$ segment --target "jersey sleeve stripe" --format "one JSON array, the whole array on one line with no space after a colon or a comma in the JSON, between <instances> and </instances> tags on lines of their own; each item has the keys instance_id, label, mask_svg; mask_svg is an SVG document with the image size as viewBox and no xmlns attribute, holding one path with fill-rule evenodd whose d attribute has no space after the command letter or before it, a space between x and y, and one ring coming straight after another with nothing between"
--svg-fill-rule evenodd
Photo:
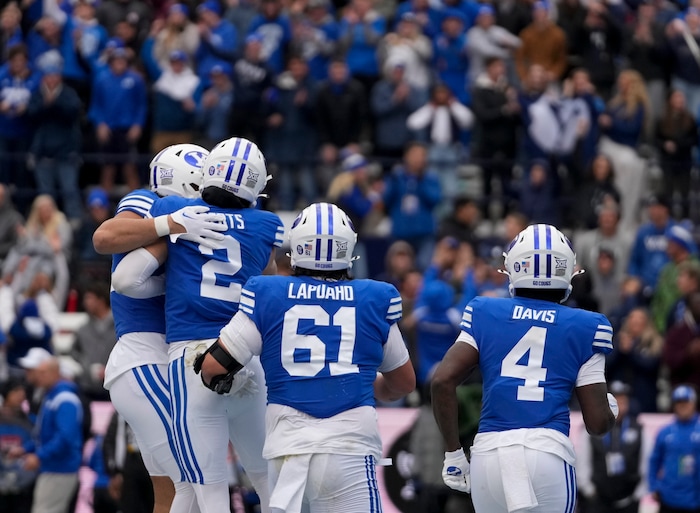
<instances>
[{"instance_id":1,"label":"jersey sleeve stripe","mask_svg":"<svg viewBox=\"0 0 700 513\"><path fill-rule=\"evenodd\" d=\"M611 326L607 325L600 325L600 323L597 327L598 330L608 331L612 332L613 330L613 328Z\"/></svg>"},{"instance_id":2,"label":"jersey sleeve stripe","mask_svg":"<svg viewBox=\"0 0 700 513\"><path fill-rule=\"evenodd\" d=\"M395 297L389 300L391 304L395 303L399 303L403 300L402 299L399 295L399 297Z\"/></svg>"},{"instance_id":3,"label":"jersey sleeve stripe","mask_svg":"<svg viewBox=\"0 0 700 513\"><path fill-rule=\"evenodd\" d=\"M255 298L255 292L251 291L247 289L243 288L241 291L241 294L252 298Z\"/></svg>"},{"instance_id":4,"label":"jersey sleeve stripe","mask_svg":"<svg viewBox=\"0 0 700 513\"><path fill-rule=\"evenodd\" d=\"M462 315L462 320L470 322L472 321L472 314L468 312L464 312L463 317Z\"/></svg>"},{"instance_id":5,"label":"jersey sleeve stripe","mask_svg":"<svg viewBox=\"0 0 700 513\"><path fill-rule=\"evenodd\" d=\"M241 295L239 305L243 305L247 306L251 308L255 308L255 300L248 297L242 296Z\"/></svg>"},{"instance_id":6,"label":"jersey sleeve stripe","mask_svg":"<svg viewBox=\"0 0 700 513\"><path fill-rule=\"evenodd\" d=\"M466 328L471 329L471 323L464 321L459 325L463 328Z\"/></svg>"},{"instance_id":7,"label":"jersey sleeve stripe","mask_svg":"<svg viewBox=\"0 0 700 513\"><path fill-rule=\"evenodd\" d=\"M471 306L467 306L466 305L465 310L469 312L473 312L473 308Z\"/></svg>"},{"instance_id":8,"label":"jersey sleeve stripe","mask_svg":"<svg viewBox=\"0 0 700 513\"><path fill-rule=\"evenodd\" d=\"M389 307L387 311L389 312L387 313L394 313L398 311L402 311L402 305L400 304L390 305Z\"/></svg>"},{"instance_id":9,"label":"jersey sleeve stripe","mask_svg":"<svg viewBox=\"0 0 700 513\"><path fill-rule=\"evenodd\" d=\"M594 339L597 340L611 342L614 335L610 332L597 331L594 336Z\"/></svg>"},{"instance_id":10,"label":"jersey sleeve stripe","mask_svg":"<svg viewBox=\"0 0 700 513\"><path fill-rule=\"evenodd\" d=\"M133 196L127 197L122 199L119 204L119 207L128 205L131 206L141 206L150 209L154 202L155 201L151 198L143 196Z\"/></svg>"},{"instance_id":11,"label":"jersey sleeve stripe","mask_svg":"<svg viewBox=\"0 0 700 513\"><path fill-rule=\"evenodd\" d=\"M612 343L606 342L604 342L594 341L592 345L596 347L600 347L604 348L613 349L613 347Z\"/></svg>"},{"instance_id":12,"label":"jersey sleeve stripe","mask_svg":"<svg viewBox=\"0 0 700 513\"><path fill-rule=\"evenodd\" d=\"M388 320L397 320L401 318L402 317L402 313L400 311L399 313L391 315L387 315L386 318Z\"/></svg>"},{"instance_id":13,"label":"jersey sleeve stripe","mask_svg":"<svg viewBox=\"0 0 700 513\"><path fill-rule=\"evenodd\" d=\"M239 303L239 310L249 315L253 315L253 310L247 306L241 303L240 305Z\"/></svg>"}]
</instances>

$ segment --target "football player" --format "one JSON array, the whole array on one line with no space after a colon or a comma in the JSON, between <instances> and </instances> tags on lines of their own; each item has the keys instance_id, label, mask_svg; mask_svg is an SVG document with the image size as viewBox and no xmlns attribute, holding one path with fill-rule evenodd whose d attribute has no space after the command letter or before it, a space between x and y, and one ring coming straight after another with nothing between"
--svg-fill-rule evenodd
<instances>
[{"instance_id":1,"label":"football player","mask_svg":"<svg viewBox=\"0 0 700 513\"><path fill-rule=\"evenodd\" d=\"M398 324L402 314L401 298L395 287L381 281L348 279L357 237L349 217L337 205L317 203L304 209L294 222L290 232L292 276L262 276L250 278L242 290L239 311L221 332L219 338L195 363L195 371L200 372L205 385L215 389L259 354L264 369L267 385L267 430L263 455L269 460L272 512L299 513L305 504L313 511L356 513L382 510L374 468L382 452L375 408L375 398L387 401L399 399L415 389L415 375Z\"/></svg>"},{"instance_id":2,"label":"football player","mask_svg":"<svg viewBox=\"0 0 700 513\"><path fill-rule=\"evenodd\" d=\"M212 394L202 386L199 379L191 370L195 357L217 338L220 330L238 310L242 286L249 277L275 270L275 248L282 245L284 230L281 220L273 213L253 208L267 181L267 172L263 154L253 142L235 137L215 145L203 165L202 199L164 198L154 204L150 212L155 216L166 215L186 207L204 207L223 216L225 229L215 248L187 240L171 238L133 252L121 262L113 277L113 287L131 296L138 296L151 287L149 275L165 262L166 341L169 347L169 382L175 446L185 481L192 484L192 489L178 489L170 513L188 513L196 502L202 511L229 511L227 448L230 438L248 475L260 497L263 511L267 511L267 465L263 457L265 401L263 372L258 359L250 362L245 372L219 389L222 394Z\"/></svg>"},{"instance_id":3,"label":"football player","mask_svg":"<svg viewBox=\"0 0 700 513\"><path fill-rule=\"evenodd\" d=\"M612 349L612 327L603 315L560 305L570 294L576 259L569 239L553 226L540 224L527 227L510 244L504 256L512 298L476 297L464 309L460 334L439 365L432 380L433 411L446 445L443 480L451 488L471 493L476 513L503 513L523 509L539 513L573 512L576 500L575 455L569 435L569 403L575 390L587 430L593 435L601 435L612 429L617 412L616 400L607 391L605 379L605 357ZM483 401L478 433L471 448L471 469L458 437L456 388L477 364L483 376Z\"/></svg>"},{"instance_id":4,"label":"football player","mask_svg":"<svg viewBox=\"0 0 700 513\"><path fill-rule=\"evenodd\" d=\"M154 491L154 513L165 513L169 511L174 495L173 482L182 483L183 477L177 463L172 434L167 376L168 355L165 340L164 290L162 280L153 280L154 288L145 291L138 299L127 297L112 290L110 298L118 341L111 353L105 369L104 387L109 390L112 403L133 429L145 465L151 477ZM179 144L164 149L149 163L150 190L137 190L128 194L119 202L113 226L125 220L148 218L153 203L160 197L171 196L190 198L198 197L202 180L202 164L208 153L203 147L190 144ZM125 254L114 254L112 266L113 272Z\"/></svg>"}]
</instances>

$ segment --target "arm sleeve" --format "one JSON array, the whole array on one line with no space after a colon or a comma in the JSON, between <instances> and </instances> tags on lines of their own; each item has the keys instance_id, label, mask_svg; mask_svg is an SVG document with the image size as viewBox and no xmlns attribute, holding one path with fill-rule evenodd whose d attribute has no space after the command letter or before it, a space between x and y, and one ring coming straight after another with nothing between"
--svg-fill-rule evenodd
<instances>
[{"instance_id":1,"label":"arm sleeve","mask_svg":"<svg viewBox=\"0 0 700 513\"><path fill-rule=\"evenodd\" d=\"M379 372L389 372L398 368L406 363L409 359L409 354L399 328L397 324L393 324L390 328L384 348L384 355L382 363L378 369Z\"/></svg>"},{"instance_id":2,"label":"arm sleeve","mask_svg":"<svg viewBox=\"0 0 700 513\"><path fill-rule=\"evenodd\" d=\"M245 365L251 360L254 355L259 355L262 350L262 340L261 335L257 327L250 317L242 311L239 311L225 327L221 331L219 336L229 354L241 364Z\"/></svg>"},{"instance_id":3,"label":"arm sleeve","mask_svg":"<svg viewBox=\"0 0 700 513\"><path fill-rule=\"evenodd\" d=\"M131 252L122 259L115 269L112 275L112 286L116 292L123 294L129 297L143 299L158 296L164 294L165 290L165 283L163 275L157 276L151 276L159 267L159 262L149 251L144 248L140 248Z\"/></svg>"},{"instance_id":4,"label":"arm sleeve","mask_svg":"<svg viewBox=\"0 0 700 513\"><path fill-rule=\"evenodd\" d=\"M60 455L64 450L65 445L71 443L68 441L75 438L77 433L81 433L81 415L82 407L77 396L70 394L71 398L65 397L57 407L56 416L57 417L56 428L52 433L51 438L38 449L37 455L41 461L54 458Z\"/></svg>"},{"instance_id":5,"label":"arm sleeve","mask_svg":"<svg viewBox=\"0 0 700 513\"><path fill-rule=\"evenodd\" d=\"M427 104L422 107L410 115L407 119L407 128L414 130L421 130L429 125L433 117L434 113L434 109L432 105Z\"/></svg>"},{"instance_id":6,"label":"arm sleeve","mask_svg":"<svg viewBox=\"0 0 700 513\"><path fill-rule=\"evenodd\" d=\"M576 387L580 387L593 384L606 382L605 375L605 356L601 353L595 353L588 361L583 364L579 370L576 382Z\"/></svg>"}]
</instances>

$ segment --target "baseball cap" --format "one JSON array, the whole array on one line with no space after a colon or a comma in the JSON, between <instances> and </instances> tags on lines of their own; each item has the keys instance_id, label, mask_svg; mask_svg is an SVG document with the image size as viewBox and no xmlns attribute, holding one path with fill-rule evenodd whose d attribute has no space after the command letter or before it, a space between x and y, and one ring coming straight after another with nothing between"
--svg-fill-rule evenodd
<instances>
[{"instance_id":1,"label":"baseball cap","mask_svg":"<svg viewBox=\"0 0 700 513\"><path fill-rule=\"evenodd\" d=\"M670 202L667 196L654 194L647 197L644 203L647 207L655 205L663 206L669 209L670 207Z\"/></svg>"},{"instance_id":2,"label":"baseball cap","mask_svg":"<svg viewBox=\"0 0 700 513\"><path fill-rule=\"evenodd\" d=\"M477 16L485 15L489 15L493 16L495 15L495 11L493 7L489 5L483 5L478 9Z\"/></svg>"},{"instance_id":3,"label":"baseball cap","mask_svg":"<svg viewBox=\"0 0 700 513\"><path fill-rule=\"evenodd\" d=\"M630 395L631 391L631 387L627 384L619 380L615 380L609 385L608 391L614 395Z\"/></svg>"},{"instance_id":4,"label":"baseball cap","mask_svg":"<svg viewBox=\"0 0 700 513\"><path fill-rule=\"evenodd\" d=\"M454 18L459 20L464 23L466 23L467 19L464 13L457 9L453 8L448 8L443 11L443 19Z\"/></svg>"},{"instance_id":5,"label":"baseball cap","mask_svg":"<svg viewBox=\"0 0 700 513\"><path fill-rule=\"evenodd\" d=\"M691 232L682 226L680 225L675 225L666 230L666 237L669 242L673 242L679 245L689 253L695 253L697 248Z\"/></svg>"},{"instance_id":6,"label":"baseball cap","mask_svg":"<svg viewBox=\"0 0 700 513\"><path fill-rule=\"evenodd\" d=\"M544 1L536 1L533 5L533 10L536 10L541 9L546 11L550 8L549 7L548 3Z\"/></svg>"},{"instance_id":7,"label":"baseball cap","mask_svg":"<svg viewBox=\"0 0 700 513\"><path fill-rule=\"evenodd\" d=\"M87 206L91 208L95 207L102 208L107 208L109 205L109 199L107 193L104 189L97 187L92 190L88 196L87 201Z\"/></svg>"},{"instance_id":8,"label":"baseball cap","mask_svg":"<svg viewBox=\"0 0 700 513\"><path fill-rule=\"evenodd\" d=\"M24 357L18 359L20 366L25 369L35 369L44 363L52 359L54 357L46 349L38 347L32 347L27 353Z\"/></svg>"},{"instance_id":9,"label":"baseball cap","mask_svg":"<svg viewBox=\"0 0 700 513\"><path fill-rule=\"evenodd\" d=\"M255 42L256 43L260 43L263 41L263 37L260 34L256 33L252 33L245 38L245 43L247 44Z\"/></svg>"},{"instance_id":10,"label":"baseball cap","mask_svg":"<svg viewBox=\"0 0 700 513\"><path fill-rule=\"evenodd\" d=\"M415 23L419 23L419 20L416 14L412 12L406 12L401 15L400 20L403 21L411 22Z\"/></svg>"},{"instance_id":11,"label":"baseball cap","mask_svg":"<svg viewBox=\"0 0 700 513\"><path fill-rule=\"evenodd\" d=\"M187 61L187 55L181 50L174 50L170 52L169 56L169 60L172 61L183 61L181 62Z\"/></svg>"},{"instance_id":12,"label":"baseball cap","mask_svg":"<svg viewBox=\"0 0 700 513\"><path fill-rule=\"evenodd\" d=\"M109 55L109 60L111 60L115 58L119 58L128 59L128 55L127 50L123 47L115 47Z\"/></svg>"},{"instance_id":13,"label":"baseball cap","mask_svg":"<svg viewBox=\"0 0 700 513\"><path fill-rule=\"evenodd\" d=\"M350 155L342 161L342 169L345 171L353 171L367 166L368 162L363 155L355 153Z\"/></svg>"},{"instance_id":14,"label":"baseball cap","mask_svg":"<svg viewBox=\"0 0 700 513\"><path fill-rule=\"evenodd\" d=\"M208 0L200 4L197 8L197 12L200 13L204 11L209 11L219 15L221 14L221 8L218 1L214 0Z\"/></svg>"},{"instance_id":15,"label":"baseball cap","mask_svg":"<svg viewBox=\"0 0 700 513\"><path fill-rule=\"evenodd\" d=\"M691 386L687 385L680 385L673 390L672 397L672 402L692 401L696 401L697 396L695 390Z\"/></svg>"},{"instance_id":16,"label":"baseball cap","mask_svg":"<svg viewBox=\"0 0 700 513\"><path fill-rule=\"evenodd\" d=\"M172 5L169 9L169 13L172 14L177 13L185 15L183 16L188 16L189 12L189 10L187 6L183 4L177 3Z\"/></svg>"},{"instance_id":17,"label":"baseball cap","mask_svg":"<svg viewBox=\"0 0 700 513\"><path fill-rule=\"evenodd\" d=\"M228 63L223 62L215 64L210 68L209 74L221 74L230 75L232 71L231 67Z\"/></svg>"},{"instance_id":18,"label":"baseball cap","mask_svg":"<svg viewBox=\"0 0 700 513\"><path fill-rule=\"evenodd\" d=\"M111 37L107 42L105 46L105 49L109 49L124 48L124 42L121 38L117 37Z\"/></svg>"}]
</instances>

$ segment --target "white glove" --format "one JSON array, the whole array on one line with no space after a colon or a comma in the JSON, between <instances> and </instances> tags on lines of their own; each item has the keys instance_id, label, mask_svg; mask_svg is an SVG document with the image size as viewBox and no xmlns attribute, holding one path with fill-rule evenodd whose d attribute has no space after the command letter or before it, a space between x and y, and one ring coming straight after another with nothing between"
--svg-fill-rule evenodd
<instances>
[{"instance_id":1,"label":"white glove","mask_svg":"<svg viewBox=\"0 0 700 513\"><path fill-rule=\"evenodd\" d=\"M226 393L221 395L230 397L231 396L241 398L255 395L260 390L254 378L255 374L254 372L244 367L234 375L234 378L230 390Z\"/></svg>"},{"instance_id":2,"label":"white glove","mask_svg":"<svg viewBox=\"0 0 700 513\"><path fill-rule=\"evenodd\" d=\"M444 483L450 488L467 493L471 492L470 471L470 465L462 448L451 452L445 452L445 456L442 474Z\"/></svg>"},{"instance_id":3,"label":"white glove","mask_svg":"<svg viewBox=\"0 0 700 513\"><path fill-rule=\"evenodd\" d=\"M618 404L616 399L611 393L607 393L607 396L609 407L613 414L616 420L618 418L619 410Z\"/></svg>"},{"instance_id":4,"label":"white glove","mask_svg":"<svg viewBox=\"0 0 700 513\"><path fill-rule=\"evenodd\" d=\"M209 207L203 206L187 206L171 214L173 221L185 228L186 233L169 234L171 242L176 242L179 237L205 246L212 249L216 249L220 246L216 242L224 240L224 234L220 233L227 230L227 226L224 214L216 213L209 213Z\"/></svg>"}]
</instances>

